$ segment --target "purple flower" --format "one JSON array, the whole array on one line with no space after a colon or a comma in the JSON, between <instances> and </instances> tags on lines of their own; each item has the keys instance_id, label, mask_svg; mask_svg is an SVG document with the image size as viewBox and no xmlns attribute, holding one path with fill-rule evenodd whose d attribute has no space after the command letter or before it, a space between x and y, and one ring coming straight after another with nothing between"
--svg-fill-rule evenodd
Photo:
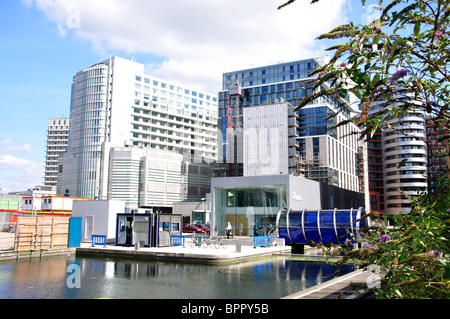
<instances>
[{"instance_id":1,"label":"purple flower","mask_svg":"<svg viewBox=\"0 0 450 319\"><path fill-rule=\"evenodd\" d=\"M394 77L398 78L402 78L408 74L408 71L405 69L399 69L401 70L396 71L394 75Z\"/></svg>"},{"instance_id":2,"label":"purple flower","mask_svg":"<svg viewBox=\"0 0 450 319\"><path fill-rule=\"evenodd\" d=\"M379 242L382 244L383 244L391 240L391 237L389 235L385 234L384 234L379 238Z\"/></svg>"},{"instance_id":3,"label":"purple flower","mask_svg":"<svg viewBox=\"0 0 450 319\"><path fill-rule=\"evenodd\" d=\"M436 250L430 250L432 251L428 252L428 255L431 257L441 258L443 257L443 253Z\"/></svg>"},{"instance_id":4,"label":"purple flower","mask_svg":"<svg viewBox=\"0 0 450 319\"><path fill-rule=\"evenodd\" d=\"M401 69L397 71L396 71L391 79L390 84L393 84L394 81L396 81L401 78L405 77L409 72L405 69Z\"/></svg>"},{"instance_id":5,"label":"purple flower","mask_svg":"<svg viewBox=\"0 0 450 319\"><path fill-rule=\"evenodd\" d=\"M440 29L439 29L435 31L434 35L436 38L441 39L444 35L444 31Z\"/></svg>"},{"instance_id":6,"label":"purple flower","mask_svg":"<svg viewBox=\"0 0 450 319\"><path fill-rule=\"evenodd\" d=\"M344 62L343 61L340 65L340 67L343 67L341 68L346 67L347 64Z\"/></svg>"}]
</instances>

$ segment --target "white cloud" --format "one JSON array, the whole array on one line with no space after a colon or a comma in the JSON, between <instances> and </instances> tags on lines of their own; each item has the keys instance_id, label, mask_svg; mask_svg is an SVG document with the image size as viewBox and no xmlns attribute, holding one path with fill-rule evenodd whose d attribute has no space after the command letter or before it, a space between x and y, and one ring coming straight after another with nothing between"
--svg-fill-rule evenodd
<instances>
[{"instance_id":1,"label":"white cloud","mask_svg":"<svg viewBox=\"0 0 450 319\"><path fill-rule=\"evenodd\" d=\"M30 160L23 159L10 155L0 155L0 169L11 170L28 170L33 169L37 167L36 163Z\"/></svg>"},{"instance_id":2,"label":"white cloud","mask_svg":"<svg viewBox=\"0 0 450 319\"><path fill-rule=\"evenodd\" d=\"M0 155L0 187L3 193L26 190L42 183L43 179L43 164L38 164L33 161L13 156L8 154L6 155Z\"/></svg>"},{"instance_id":3,"label":"white cloud","mask_svg":"<svg viewBox=\"0 0 450 319\"><path fill-rule=\"evenodd\" d=\"M280 0L175 0L161 1L131 0L127 1L117 0L22 0L24 6L42 11L49 20L57 24L59 34L65 36L70 29L76 37L90 42L93 48L102 56L106 54L134 54L145 53L164 57L164 62L155 66L152 61L137 61L143 63L149 63L146 70L152 70L152 74L168 79L200 85L205 89L214 92L220 90L222 73L242 68L323 55L314 39L320 34L330 30L344 21L344 3L348 0L323 0L311 6L309 1L298 1L282 10L277 10L277 6L286 1Z\"/></svg>"},{"instance_id":4,"label":"white cloud","mask_svg":"<svg viewBox=\"0 0 450 319\"><path fill-rule=\"evenodd\" d=\"M6 139L2 141L0 141L0 153L14 153L21 152L30 153L32 149L32 148L31 144L25 143L27 144L17 145L10 139Z\"/></svg>"},{"instance_id":5,"label":"white cloud","mask_svg":"<svg viewBox=\"0 0 450 319\"><path fill-rule=\"evenodd\" d=\"M25 158L34 156L36 152L33 149L29 143L19 144L8 138L9 139L0 140L0 185L1 193L6 193L14 191L23 191L43 183L43 178L44 164Z\"/></svg>"}]
</instances>

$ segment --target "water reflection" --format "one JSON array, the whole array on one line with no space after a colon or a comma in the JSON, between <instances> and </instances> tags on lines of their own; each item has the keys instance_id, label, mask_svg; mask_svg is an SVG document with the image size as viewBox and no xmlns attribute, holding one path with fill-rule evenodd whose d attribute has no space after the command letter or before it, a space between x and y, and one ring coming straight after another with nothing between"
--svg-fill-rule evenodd
<instances>
[{"instance_id":1,"label":"water reflection","mask_svg":"<svg viewBox=\"0 0 450 319\"><path fill-rule=\"evenodd\" d=\"M122 260L67 257L69 258L50 258L35 260L0 263L0 298L63 298L67 299L86 298L99 298L202 299L265 299L280 298L307 288L327 280L334 278L335 267L326 263L298 261L287 258L273 258L266 260L250 261L227 265L204 265L200 264ZM80 288L70 288L67 283L73 276L79 276ZM68 272L68 265L76 265L79 273ZM341 274L353 271L352 266L343 268Z\"/></svg>"}]
</instances>

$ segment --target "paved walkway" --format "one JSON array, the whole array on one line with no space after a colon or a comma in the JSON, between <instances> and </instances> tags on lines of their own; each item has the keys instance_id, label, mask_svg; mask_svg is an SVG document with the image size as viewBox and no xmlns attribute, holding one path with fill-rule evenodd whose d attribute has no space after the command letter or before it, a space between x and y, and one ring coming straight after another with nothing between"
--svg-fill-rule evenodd
<instances>
[{"instance_id":1,"label":"paved walkway","mask_svg":"<svg viewBox=\"0 0 450 319\"><path fill-rule=\"evenodd\" d=\"M345 275L344 275L323 283L285 297L281 299L347 299L370 298L363 288L367 287L371 273L363 270L358 270Z\"/></svg>"}]
</instances>

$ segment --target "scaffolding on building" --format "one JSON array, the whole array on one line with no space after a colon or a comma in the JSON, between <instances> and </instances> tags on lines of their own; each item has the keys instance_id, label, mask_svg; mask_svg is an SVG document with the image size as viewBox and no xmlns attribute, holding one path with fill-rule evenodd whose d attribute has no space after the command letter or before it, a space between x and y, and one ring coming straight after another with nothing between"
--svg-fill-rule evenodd
<instances>
[{"instance_id":1,"label":"scaffolding on building","mask_svg":"<svg viewBox=\"0 0 450 319\"><path fill-rule=\"evenodd\" d=\"M323 182L334 186L338 186L339 179L339 175L338 171L328 166L321 160L319 156L315 156L307 159L306 156L300 156L298 162L298 168L297 172L298 176L302 176L308 179L314 180L319 182Z\"/></svg>"}]
</instances>

